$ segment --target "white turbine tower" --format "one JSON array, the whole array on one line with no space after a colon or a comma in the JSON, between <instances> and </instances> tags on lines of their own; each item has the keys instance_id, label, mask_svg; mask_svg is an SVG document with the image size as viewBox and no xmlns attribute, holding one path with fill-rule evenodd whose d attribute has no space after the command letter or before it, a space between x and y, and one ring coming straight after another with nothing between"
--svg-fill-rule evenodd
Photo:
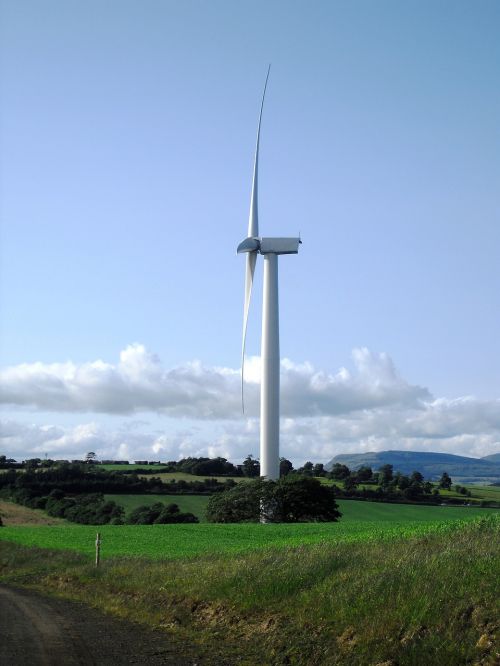
<instances>
[{"instance_id":1,"label":"white turbine tower","mask_svg":"<svg viewBox=\"0 0 500 666\"><path fill-rule=\"evenodd\" d=\"M242 353L242 406L243 402L244 366L246 334L251 294L257 255L262 254L264 259L263 302L261 352L261 369L260 442L260 472L262 477L276 481L279 477L279 429L280 411L279 404L280 382L279 315L278 288L278 255L298 253L300 238L286 238L260 237L258 225L258 167L261 120L270 67L269 66L263 93L259 118L255 155L248 232L248 236L238 246L237 253L246 253L245 301L244 306Z\"/></svg>"}]
</instances>

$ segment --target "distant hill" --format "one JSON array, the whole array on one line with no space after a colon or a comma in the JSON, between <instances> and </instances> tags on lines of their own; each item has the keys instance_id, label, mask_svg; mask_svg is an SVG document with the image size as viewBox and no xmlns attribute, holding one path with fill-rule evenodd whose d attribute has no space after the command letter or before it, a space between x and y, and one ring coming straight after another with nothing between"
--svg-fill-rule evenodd
<instances>
[{"instance_id":1,"label":"distant hill","mask_svg":"<svg viewBox=\"0 0 500 666\"><path fill-rule=\"evenodd\" d=\"M463 483L470 482L480 482L489 483L500 481L500 454L495 454L479 459L443 453L402 451L383 451L358 454L339 454L326 464L325 469L330 470L334 463L346 464L350 469L357 469L363 466L370 466L375 472L381 465L388 464L393 465L395 471L399 471L406 475L414 471L420 471L427 480L437 480L445 470L454 480L459 480Z\"/></svg>"},{"instance_id":2,"label":"distant hill","mask_svg":"<svg viewBox=\"0 0 500 666\"><path fill-rule=\"evenodd\" d=\"M500 463L500 451L499 453L495 453L487 456L485 456L480 460L484 460L489 462Z\"/></svg>"}]
</instances>

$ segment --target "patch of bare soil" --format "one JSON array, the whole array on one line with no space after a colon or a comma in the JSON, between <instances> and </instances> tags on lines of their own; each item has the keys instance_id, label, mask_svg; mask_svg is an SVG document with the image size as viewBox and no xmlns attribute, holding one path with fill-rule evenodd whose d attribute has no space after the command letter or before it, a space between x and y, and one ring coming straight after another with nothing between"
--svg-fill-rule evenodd
<instances>
[{"instance_id":1,"label":"patch of bare soil","mask_svg":"<svg viewBox=\"0 0 500 666\"><path fill-rule=\"evenodd\" d=\"M45 512L26 507L10 502L0 500L0 516L4 526L31 526L42 525L49 526L61 524L65 524L66 521L48 516Z\"/></svg>"}]
</instances>

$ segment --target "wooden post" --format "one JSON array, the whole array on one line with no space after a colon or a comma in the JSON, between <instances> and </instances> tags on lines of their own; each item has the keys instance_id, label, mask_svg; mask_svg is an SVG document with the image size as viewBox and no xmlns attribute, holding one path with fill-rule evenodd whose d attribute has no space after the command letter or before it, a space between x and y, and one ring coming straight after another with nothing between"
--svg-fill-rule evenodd
<instances>
[{"instance_id":1,"label":"wooden post","mask_svg":"<svg viewBox=\"0 0 500 666\"><path fill-rule=\"evenodd\" d=\"M96 548L95 566L98 567L100 562L100 548L101 542L100 533L98 532L96 536L95 546Z\"/></svg>"}]
</instances>

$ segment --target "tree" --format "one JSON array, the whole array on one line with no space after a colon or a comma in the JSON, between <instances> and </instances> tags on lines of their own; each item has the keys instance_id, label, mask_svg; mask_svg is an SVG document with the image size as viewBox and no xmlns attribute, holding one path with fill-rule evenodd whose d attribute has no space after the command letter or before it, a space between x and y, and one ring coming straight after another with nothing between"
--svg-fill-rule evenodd
<instances>
[{"instance_id":1,"label":"tree","mask_svg":"<svg viewBox=\"0 0 500 666\"><path fill-rule=\"evenodd\" d=\"M273 514L268 517L273 522L335 522L340 518L341 514L338 509L333 489L314 478L295 475L288 475L275 484L274 488L270 488L270 497Z\"/></svg>"},{"instance_id":2,"label":"tree","mask_svg":"<svg viewBox=\"0 0 500 666\"><path fill-rule=\"evenodd\" d=\"M313 463L309 461L307 461L303 466L298 469L299 474L303 474L308 476L312 476L313 474Z\"/></svg>"},{"instance_id":3,"label":"tree","mask_svg":"<svg viewBox=\"0 0 500 666\"><path fill-rule=\"evenodd\" d=\"M265 492L263 487L265 483L275 483L258 478L251 481L238 483L232 490L215 493L211 495L207 504L206 515L209 522L225 523L248 522L258 522L260 518L260 508L261 500Z\"/></svg>"},{"instance_id":4,"label":"tree","mask_svg":"<svg viewBox=\"0 0 500 666\"><path fill-rule=\"evenodd\" d=\"M209 500L206 513L208 521L225 523L240 522L259 522L262 513L268 522L319 522L336 521L341 515L336 504L334 490L314 478L296 474L290 474L275 481L259 479L239 484L231 490L213 494Z\"/></svg>"},{"instance_id":5,"label":"tree","mask_svg":"<svg viewBox=\"0 0 500 666\"><path fill-rule=\"evenodd\" d=\"M283 457L281 457L280 460L280 477L285 476L292 472L293 470L293 465L290 461Z\"/></svg>"},{"instance_id":6,"label":"tree","mask_svg":"<svg viewBox=\"0 0 500 666\"><path fill-rule=\"evenodd\" d=\"M357 482L356 477L354 472L354 476L350 474L350 476L344 479L344 490L348 493L356 489L357 485Z\"/></svg>"},{"instance_id":7,"label":"tree","mask_svg":"<svg viewBox=\"0 0 500 666\"><path fill-rule=\"evenodd\" d=\"M312 473L314 477L324 477L326 474L323 463L316 463L313 468Z\"/></svg>"},{"instance_id":8,"label":"tree","mask_svg":"<svg viewBox=\"0 0 500 666\"><path fill-rule=\"evenodd\" d=\"M236 467L226 459L221 457L211 459L207 458L193 459L190 465L181 465L180 469L189 473L200 476L207 475L207 476L226 475L235 475L239 472Z\"/></svg>"},{"instance_id":9,"label":"tree","mask_svg":"<svg viewBox=\"0 0 500 666\"><path fill-rule=\"evenodd\" d=\"M369 481L371 480L373 475L372 468L367 466L362 466L356 471L356 475L358 482L364 482Z\"/></svg>"},{"instance_id":10,"label":"tree","mask_svg":"<svg viewBox=\"0 0 500 666\"><path fill-rule=\"evenodd\" d=\"M421 484L412 482L403 492L403 496L407 499L412 500L418 500L423 493L423 488Z\"/></svg>"},{"instance_id":11,"label":"tree","mask_svg":"<svg viewBox=\"0 0 500 666\"><path fill-rule=\"evenodd\" d=\"M160 502L157 502L150 506L142 505L133 510L128 517L127 523L132 524L157 524L180 523L199 523L198 519L193 513L182 513L178 505L174 503L166 505Z\"/></svg>"},{"instance_id":12,"label":"tree","mask_svg":"<svg viewBox=\"0 0 500 666\"><path fill-rule=\"evenodd\" d=\"M93 464L95 461L96 457L96 453L94 452L88 452L85 457L85 462L88 464Z\"/></svg>"},{"instance_id":13,"label":"tree","mask_svg":"<svg viewBox=\"0 0 500 666\"><path fill-rule=\"evenodd\" d=\"M421 484L424 482L424 478L422 474L418 471L413 471L410 477L410 482L413 484Z\"/></svg>"},{"instance_id":14,"label":"tree","mask_svg":"<svg viewBox=\"0 0 500 666\"><path fill-rule=\"evenodd\" d=\"M244 476L252 478L254 477L258 477L260 473L260 465L259 461L253 458L252 454L249 454L243 462L242 465L242 471Z\"/></svg>"},{"instance_id":15,"label":"tree","mask_svg":"<svg viewBox=\"0 0 500 666\"><path fill-rule=\"evenodd\" d=\"M393 479L393 467L390 463L380 466L378 476L378 481L381 486L387 486Z\"/></svg>"},{"instance_id":16,"label":"tree","mask_svg":"<svg viewBox=\"0 0 500 666\"><path fill-rule=\"evenodd\" d=\"M411 481L409 477L400 473L399 473L395 476L394 480L398 488L398 489L403 491L407 489L411 484Z\"/></svg>"},{"instance_id":17,"label":"tree","mask_svg":"<svg viewBox=\"0 0 500 666\"><path fill-rule=\"evenodd\" d=\"M443 472L443 473L439 481L439 488L450 490L452 485L452 480L450 476L449 476L447 472Z\"/></svg>"},{"instance_id":18,"label":"tree","mask_svg":"<svg viewBox=\"0 0 500 666\"><path fill-rule=\"evenodd\" d=\"M41 460L40 458L31 458L33 459L28 459L24 461L24 465L25 469L35 469L40 466Z\"/></svg>"},{"instance_id":19,"label":"tree","mask_svg":"<svg viewBox=\"0 0 500 666\"><path fill-rule=\"evenodd\" d=\"M330 478L337 480L341 480L346 478L350 476L350 470L345 464L335 463L332 468L330 474Z\"/></svg>"}]
</instances>

